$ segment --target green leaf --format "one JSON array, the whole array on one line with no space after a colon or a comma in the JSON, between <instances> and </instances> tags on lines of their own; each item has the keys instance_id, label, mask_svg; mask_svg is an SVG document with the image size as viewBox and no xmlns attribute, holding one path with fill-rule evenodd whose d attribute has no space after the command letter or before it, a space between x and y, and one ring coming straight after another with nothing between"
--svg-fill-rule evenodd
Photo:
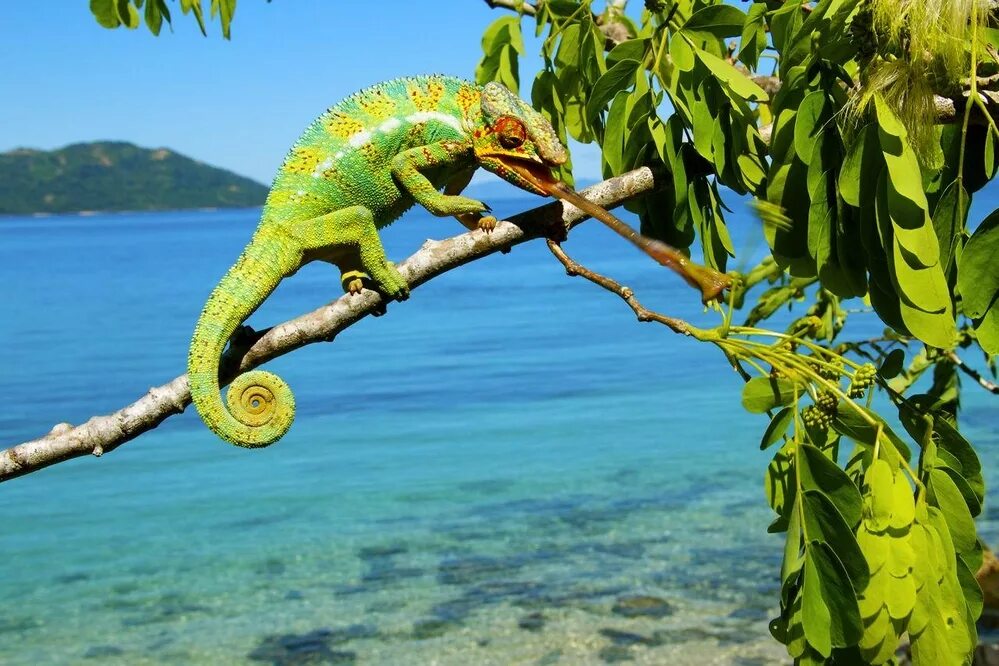
<instances>
[{"instance_id":1,"label":"green leaf","mask_svg":"<svg viewBox=\"0 0 999 666\"><path fill-rule=\"evenodd\" d=\"M961 293L963 310L966 315L974 319L982 319L989 309L995 307L996 298L999 293L999 219L999 209L985 218L969 239L960 256L958 276L958 286Z\"/></svg>"},{"instance_id":2,"label":"green leaf","mask_svg":"<svg viewBox=\"0 0 999 666\"><path fill-rule=\"evenodd\" d=\"M870 531L878 533L885 531L889 526L894 498L893 475L891 468L884 460L876 459L865 472L865 495L868 499L867 526Z\"/></svg>"},{"instance_id":3,"label":"green leaf","mask_svg":"<svg viewBox=\"0 0 999 666\"><path fill-rule=\"evenodd\" d=\"M694 47L694 51L698 59L710 70L712 74L739 98L752 101L763 102L769 100L766 92L761 88L748 76L734 67L731 63L702 49Z\"/></svg>"},{"instance_id":4,"label":"green leaf","mask_svg":"<svg viewBox=\"0 0 999 666\"><path fill-rule=\"evenodd\" d=\"M647 48L650 40L645 38L640 39L636 38L626 40L617 44L606 56L608 66L612 66L618 62L625 60L634 60L640 62L644 61Z\"/></svg>"},{"instance_id":5,"label":"green leaf","mask_svg":"<svg viewBox=\"0 0 999 666\"><path fill-rule=\"evenodd\" d=\"M970 199L969 195L960 182L954 180L944 191L937 202L933 212L932 220L939 247L939 260L945 275L949 275L953 265L955 248L962 235L968 210L967 205ZM959 207L959 201L964 203Z\"/></svg>"},{"instance_id":6,"label":"green leaf","mask_svg":"<svg viewBox=\"0 0 999 666\"><path fill-rule=\"evenodd\" d=\"M820 491L832 501L851 529L855 527L861 518L863 502L859 491L854 483L841 468L823 454L821 450L809 444L801 444L797 460L799 480L803 489Z\"/></svg>"},{"instance_id":7,"label":"green leaf","mask_svg":"<svg viewBox=\"0 0 999 666\"><path fill-rule=\"evenodd\" d=\"M965 599L969 609L970 614L973 619L977 619L981 615L984 605L984 597L982 589L975 575L975 571L968 567L962 559L958 559L956 566L956 573Z\"/></svg>"},{"instance_id":8,"label":"green leaf","mask_svg":"<svg viewBox=\"0 0 999 666\"><path fill-rule=\"evenodd\" d=\"M950 475L939 469L930 470L928 486L931 503L939 508L943 515L950 533L955 549L959 554L974 549L977 543L977 535L975 525L967 504Z\"/></svg>"},{"instance_id":9,"label":"green leaf","mask_svg":"<svg viewBox=\"0 0 999 666\"><path fill-rule=\"evenodd\" d=\"M900 620L909 616L915 605L917 593L915 578L911 575L906 575L899 577L890 574L886 580L886 590L885 601L889 616L893 619ZM899 551L891 550L890 553L894 554Z\"/></svg>"},{"instance_id":10,"label":"green leaf","mask_svg":"<svg viewBox=\"0 0 999 666\"><path fill-rule=\"evenodd\" d=\"M855 207L868 204L862 197L862 191L868 183L870 171L879 166L882 159L879 145L877 141L877 128L875 123L871 123L856 133L843 163L838 181L840 193L846 202Z\"/></svg>"},{"instance_id":11,"label":"green leaf","mask_svg":"<svg viewBox=\"0 0 999 666\"><path fill-rule=\"evenodd\" d=\"M897 223L896 214L905 211L906 207L890 209L889 192L893 190L886 175L883 171L875 204L878 231L886 246L891 248L888 260L892 285L900 297L899 308L901 318L908 331L929 345L946 348L954 342L955 328L949 289L939 263L927 268L920 268L918 262L909 263L912 256L903 249L896 234L903 234L911 246L916 245L915 237L935 245L935 235L925 215L917 208L910 206L922 214L923 227L915 229ZM908 201L900 197L895 197L893 201ZM872 287L872 302L874 302L874 291Z\"/></svg>"},{"instance_id":12,"label":"green leaf","mask_svg":"<svg viewBox=\"0 0 999 666\"><path fill-rule=\"evenodd\" d=\"M801 501L804 519L804 532L810 543L823 543L829 546L839 559L850 578L855 591L862 591L866 588L870 575L867 562L852 531L830 498L816 490L805 490Z\"/></svg>"},{"instance_id":13,"label":"green leaf","mask_svg":"<svg viewBox=\"0 0 999 666\"><path fill-rule=\"evenodd\" d=\"M935 416L933 427L934 431L939 437L938 446L952 455L960 462L961 467L960 472L970 483L973 478L980 476L982 468L979 458L972 445L947 419L940 416ZM984 501L984 486L975 488L979 501Z\"/></svg>"},{"instance_id":14,"label":"green leaf","mask_svg":"<svg viewBox=\"0 0 999 666\"><path fill-rule=\"evenodd\" d=\"M163 19L163 14L160 9L160 0L148 0L145 5L144 16L145 21L148 28L152 34L159 36Z\"/></svg>"},{"instance_id":15,"label":"green leaf","mask_svg":"<svg viewBox=\"0 0 999 666\"><path fill-rule=\"evenodd\" d=\"M587 101L587 112L591 120L603 112L604 108L615 96L619 92L631 87L634 76L641 64L635 60L621 60L601 75L594 85Z\"/></svg>"},{"instance_id":16,"label":"green leaf","mask_svg":"<svg viewBox=\"0 0 999 666\"><path fill-rule=\"evenodd\" d=\"M759 57L767 45L765 21L767 8L765 3L757 2L750 6L741 36L738 58L749 68L755 70L758 65Z\"/></svg>"},{"instance_id":17,"label":"green leaf","mask_svg":"<svg viewBox=\"0 0 999 666\"><path fill-rule=\"evenodd\" d=\"M789 520L794 511L796 492L793 459L793 454L788 451L788 445L784 445L776 454L768 466L764 477L765 486L764 490L769 504L779 517L772 525L768 527L768 532L773 533L787 530Z\"/></svg>"},{"instance_id":18,"label":"green leaf","mask_svg":"<svg viewBox=\"0 0 999 666\"><path fill-rule=\"evenodd\" d=\"M937 467L949 475L967 504L972 517L976 516L981 512L982 506L981 499L971 485L960 472L948 466L939 466ZM937 450L941 455L946 454L943 450ZM940 457L938 461L943 459Z\"/></svg>"},{"instance_id":19,"label":"green leaf","mask_svg":"<svg viewBox=\"0 0 999 666\"><path fill-rule=\"evenodd\" d=\"M857 542L867 561L872 576L879 571L886 562L892 538L886 534L876 534L865 527L861 526L857 534ZM869 598L874 596L877 591L869 585L864 591L864 597ZM864 614L864 617L869 617L869 614Z\"/></svg>"},{"instance_id":20,"label":"green leaf","mask_svg":"<svg viewBox=\"0 0 999 666\"><path fill-rule=\"evenodd\" d=\"M202 35L207 35L204 21L203 10L201 0L180 0L181 7L183 15L193 11L193 13L197 22Z\"/></svg>"},{"instance_id":21,"label":"green leaf","mask_svg":"<svg viewBox=\"0 0 999 666\"><path fill-rule=\"evenodd\" d=\"M693 49L684 37L680 35L676 35L670 40L669 49L670 56L677 68L683 72L688 72L693 70L695 63L695 59Z\"/></svg>"},{"instance_id":22,"label":"green leaf","mask_svg":"<svg viewBox=\"0 0 999 666\"><path fill-rule=\"evenodd\" d=\"M821 91L814 91L806 96L799 106L794 128L794 142L796 154L800 160L806 164L811 162L813 150L819 143L819 134L824 131L824 111L826 103L825 93Z\"/></svg>"},{"instance_id":23,"label":"green leaf","mask_svg":"<svg viewBox=\"0 0 999 666\"><path fill-rule=\"evenodd\" d=\"M624 139L627 129L626 125L629 99L630 95L626 92L619 92L613 100L606 121L602 146L602 156L609 169L607 176L617 175L625 171L623 160Z\"/></svg>"},{"instance_id":24,"label":"green leaf","mask_svg":"<svg viewBox=\"0 0 999 666\"><path fill-rule=\"evenodd\" d=\"M579 67L581 36L581 26L577 23L572 23L561 31L558 48L555 54L555 63L558 70L578 71Z\"/></svg>"},{"instance_id":25,"label":"green leaf","mask_svg":"<svg viewBox=\"0 0 999 666\"><path fill-rule=\"evenodd\" d=\"M894 378L902 371L905 354L903 349L896 348L887 355L882 362L879 372L883 378L888 379Z\"/></svg>"},{"instance_id":26,"label":"green leaf","mask_svg":"<svg viewBox=\"0 0 999 666\"><path fill-rule=\"evenodd\" d=\"M804 562L801 539L802 538L800 514L796 504L789 512L788 527L784 546L780 577L782 588L790 584L800 571Z\"/></svg>"},{"instance_id":27,"label":"green leaf","mask_svg":"<svg viewBox=\"0 0 999 666\"><path fill-rule=\"evenodd\" d=\"M217 14L220 18L220 22L224 39L230 39L230 27L235 12L236 4L236 0L212 0L210 14L213 19ZM523 47L521 44L521 52L523 52ZM517 34L519 38L519 27Z\"/></svg>"},{"instance_id":28,"label":"green leaf","mask_svg":"<svg viewBox=\"0 0 999 666\"><path fill-rule=\"evenodd\" d=\"M921 666L934 666L938 664L966 664L976 643L975 625L968 623L967 606L955 575L951 572L939 586L927 584L917 597L910 624L910 633L913 664ZM920 627L919 631L913 631L913 625Z\"/></svg>"},{"instance_id":29,"label":"green leaf","mask_svg":"<svg viewBox=\"0 0 999 666\"><path fill-rule=\"evenodd\" d=\"M764 434L759 449L764 450L783 439L787 431L794 420L794 410L786 406L774 416L767 428Z\"/></svg>"},{"instance_id":30,"label":"green leaf","mask_svg":"<svg viewBox=\"0 0 999 666\"><path fill-rule=\"evenodd\" d=\"M864 634L858 643L863 661L857 660L846 663L884 664L894 655L899 641L893 624L886 608L880 607L878 611L870 620L865 622Z\"/></svg>"},{"instance_id":31,"label":"green leaf","mask_svg":"<svg viewBox=\"0 0 999 666\"><path fill-rule=\"evenodd\" d=\"M117 0L90 0L90 10L99 24L104 27L110 29L117 28L121 23L118 15L117 4Z\"/></svg>"},{"instance_id":32,"label":"green leaf","mask_svg":"<svg viewBox=\"0 0 999 666\"><path fill-rule=\"evenodd\" d=\"M730 5L721 4L707 6L693 13L681 28L685 32L695 32L706 33L720 39L741 35L747 17L742 11Z\"/></svg>"},{"instance_id":33,"label":"green leaf","mask_svg":"<svg viewBox=\"0 0 999 666\"><path fill-rule=\"evenodd\" d=\"M844 647L856 644L862 635L863 628L855 593L849 577L838 558L826 544L812 543L807 546L804 568L804 583L802 593L802 621L805 637L810 645L824 656L828 657L833 647Z\"/></svg>"},{"instance_id":34,"label":"green leaf","mask_svg":"<svg viewBox=\"0 0 999 666\"><path fill-rule=\"evenodd\" d=\"M777 379L766 377L756 377L749 380L744 387L742 395L742 403L745 409L752 413L763 413L776 407L789 405L793 401L797 391L794 383L785 379Z\"/></svg>"},{"instance_id":35,"label":"green leaf","mask_svg":"<svg viewBox=\"0 0 999 666\"><path fill-rule=\"evenodd\" d=\"M896 530L908 529L914 520L915 508L913 489L902 473L896 473L894 477L892 488L892 511L890 527Z\"/></svg>"},{"instance_id":36,"label":"green leaf","mask_svg":"<svg viewBox=\"0 0 999 666\"><path fill-rule=\"evenodd\" d=\"M117 0L116 9L121 24L130 29L134 29L138 27L140 23L140 19L137 8L128 0Z\"/></svg>"},{"instance_id":37,"label":"green leaf","mask_svg":"<svg viewBox=\"0 0 999 666\"><path fill-rule=\"evenodd\" d=\"M878 122L882 130L895 137L902 138L907 138L907 131L901 121L881 95L875 95L874 99Z\"/></svg>"}]
</instances>

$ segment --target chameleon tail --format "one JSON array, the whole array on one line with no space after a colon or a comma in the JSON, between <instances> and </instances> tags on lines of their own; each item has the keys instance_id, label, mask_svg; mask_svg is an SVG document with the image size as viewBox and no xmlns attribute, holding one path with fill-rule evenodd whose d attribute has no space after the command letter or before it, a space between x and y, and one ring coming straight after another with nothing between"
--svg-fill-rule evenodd
<instances>
[{"instance_id":1,"label":"chameleon tail","mask_svg":"<svg viewBox=\"0 0 999 666\"><path fill-rule=\"evenodd\" d=\"M270 372L255 370L239 375L230 385L223 404L219 379L219 367L224 348L237 327L250 316L278 285L284 274L280 251L272 243L253 241L246 249L235 265L231 267L210 296L196 325L188 357L188 372L192 401L205 424L222 439L241 447L256 448L267 446L282 437L290 427L295 415L294 397L288 385L278 376Z\"/></svg>"}]
</instances>

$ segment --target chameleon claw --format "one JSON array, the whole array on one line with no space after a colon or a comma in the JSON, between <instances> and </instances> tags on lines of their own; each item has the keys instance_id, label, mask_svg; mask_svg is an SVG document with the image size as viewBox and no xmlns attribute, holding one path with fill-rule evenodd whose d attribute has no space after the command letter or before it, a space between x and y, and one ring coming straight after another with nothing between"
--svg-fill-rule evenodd
<instances>
[{"instance_id":1,"label":"chameleon claw","mask_svg":"<svg viewBox=\"0 0 999 666\"><path fill-rule=\"evenodd\" d=\"M354 270L342 272L341 279L341 284L344 292L353 295L359 294L363 289L365 285L365 280L369 279L365 272Z\"/></svg>"},{"instance_id":2,"label":"chameleon claw","mask_svg":"<svg viewBox=\"0 0 999 666\"><path fill-rule=\"evenodd\" d=\"M495 230L498 222L497 218L492 215L484 215L478 221L478 229L485 231L486 233L490 233Z\"/></svg>"}]
</instances>

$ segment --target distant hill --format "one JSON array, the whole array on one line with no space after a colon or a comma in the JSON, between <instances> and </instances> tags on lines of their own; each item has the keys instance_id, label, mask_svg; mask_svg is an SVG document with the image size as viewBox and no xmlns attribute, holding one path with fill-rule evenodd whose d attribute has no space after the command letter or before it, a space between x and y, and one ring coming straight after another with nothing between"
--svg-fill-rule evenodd
<instances>
[{"instance_id":1,"label":"distant hill","mask_svg":"<svg viewBox=\"0 0 999 666\"><path fill-rule=\"evenodd\" d=\"M155 210L212 207L244 207L262 205L269 188L253 180L210 166L164 148L147 149L125 142L95 142L74 144L54 151L19 149L0 154L0 214L58 213L91 210Z\"/></svg>"}]
</instances>

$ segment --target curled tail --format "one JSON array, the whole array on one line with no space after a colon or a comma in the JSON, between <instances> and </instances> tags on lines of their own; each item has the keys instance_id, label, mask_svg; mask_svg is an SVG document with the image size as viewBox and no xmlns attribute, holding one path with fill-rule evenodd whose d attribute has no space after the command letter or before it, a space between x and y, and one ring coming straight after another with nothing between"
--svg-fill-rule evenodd
<instances>
[{"instance_id":1,"label":"curled tail","mask_svg":"<svg viewBox=\"0 0 999 666\"><path fill-rule=\"evenodd\" d=\"M238 261L226 274L211 294L196 325L188 356L188 373L193 403L205 424L222 439L241 447L256 448L267 446L282 437L290 427L295 415L294 397L288 385L278 376L270 372L255 370L239 375L230 385L223 403L219 378L219 366L224 349L233 333L259 306L277 286L286 273L284 269L289 262L283 254L288 250L275 243L261 242L255 240L246 249Z\"/></svg>"}]
</instances>

